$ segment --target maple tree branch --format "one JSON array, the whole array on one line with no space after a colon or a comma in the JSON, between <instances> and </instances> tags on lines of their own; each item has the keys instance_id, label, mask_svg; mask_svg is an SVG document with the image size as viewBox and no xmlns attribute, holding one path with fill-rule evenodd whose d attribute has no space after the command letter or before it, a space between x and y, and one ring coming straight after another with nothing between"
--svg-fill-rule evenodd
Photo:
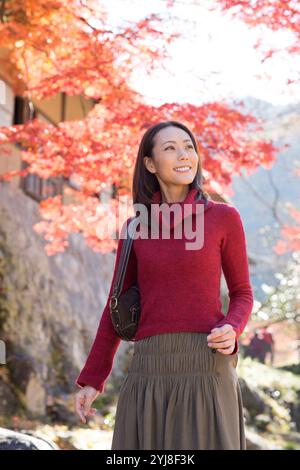
<instances>
[{"instance_id":1,"label":"maple tree branch","mask_svg":"<svg viewBox=\"0 0 300 470\"><path fill-rule=\"evenodd\" d=\"M1 22L4 23L4 19L5 7L5 0L1 0L1 5L0 12Z\"/></svg>"},{"instance_id":2,"label":"maple tree branch","mask_svg":"<svg viewBox=\"0 0 300 470\"><path fill-rule=\"evenodd\" d=\"M242 175L240 177L244 183L252 192L255 197L266 207L271 211L273 215L275 220L281 225L283 225L283 222L280 217L278 213L277 207L277 203L279 199L279 194L278 189L275 185L273 180L270 176L268 171L268 176L271 184L275 192L275 199L272 204L268 203L265 198L261 195L251 183Z\"/></svg>"},{"instance_id":3,"label":"maple tree branch","mask_svg":"<svg viewBox=\"0 0 300 470\"><path fill-rule=\"evenodd\" d=\"M279 196L279 192L278 188L275 184L273 177L273 175L271 171L268 171L267 174L270 184L274 191L274 198L272 206L272 212L275 219L277 221L280 223L280 218L278 214L278 208Z\"/></svg>"}]
</instances>

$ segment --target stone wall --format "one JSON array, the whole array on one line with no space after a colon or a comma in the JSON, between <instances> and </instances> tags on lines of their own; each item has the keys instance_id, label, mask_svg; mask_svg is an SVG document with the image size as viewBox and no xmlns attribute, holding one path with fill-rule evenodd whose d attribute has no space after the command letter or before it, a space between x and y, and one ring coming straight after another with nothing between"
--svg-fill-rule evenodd
<instances>
[{"instance_id":1,"label":"stone wall","mask_svg":"<svg viewBox=\"0 0 300 470\"><path fill-rule=\"evenodd\" d=\"M46 409L47 399L51 396L67 394L77 390L74 382L86 359L89 349L94 338L109 291L115 259L115 253L102 254L93 252L85 243L82 235L74 234L70 237L70 245L65 252L49 257L44 252L45 241L32 228L40 219L38 203L27 196L19 189L11 187L9 183L0 183L0 338L6 342L6 364L0 366L0 414L7 411L8 400L10 404L9 412L13 413L21 405L26 410L34 415L43 415ZM122 341L117 352L111 377L119 377L121 373L121 359L129 345Z\"/></svg>"}]
</instances>

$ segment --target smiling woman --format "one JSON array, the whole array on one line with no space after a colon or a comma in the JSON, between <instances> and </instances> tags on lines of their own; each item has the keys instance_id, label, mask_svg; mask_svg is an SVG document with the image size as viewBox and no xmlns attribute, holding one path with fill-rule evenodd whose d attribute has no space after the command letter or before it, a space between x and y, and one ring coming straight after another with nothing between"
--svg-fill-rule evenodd
<instances>
[{"instance_id":1,"label":"smiling woman","mask_svg":"<svg viewBox=\"0 0 300 470\"><path fill-rule=\"evenodd\" d=\"M133 203L139 203L148 206L152 203L151 199L153 194L158 190L162 190L162 202L183 202L189 190L193 188L208 198L208 194L203 191L202 187L203 183L202 164L195 138L191 131L184 125L175 121L168 121L162 122L151 128L144 134L139 147L133 178Z\"/></svg>"},{"instance_id":2,"label":"smiling woman","mask_svg":"<svg viewBox=\"0 0 300 470\"><path fill-rule=\"evenodd\" d=\"M155 136L152 152L153 157L145 156L144 161L145 166L150 173L156 176L163 194L163 202L170 203L184 201L189 189L188 185L194 180L198 169L199 158L195 147L191 138L183 128L169 126L159 130Z\"/></svg>"},{"instance_id":3,"label":"smiling woman","mask_svg":"<svg viewBox=\"0 0 300 470\"><path fill-rule=\"evenodd\" d=\"M149 128L143 136L139 148L133 178L133 202L147 205L152 215L152 205L166 204L192 207L191 216L194 224L199 207L202 212L203 222L199 229L203 234L204 243L197 249L186 249L187 233L175 238L175 230L178 224L185 221L185 207L180 216L171 223L170 238L162 238L162 227L159 225L158 237L134 237L121 294L134 284L138 284L141 297L141 312L137 331L134 340L134 353L128 373L122 385L116 411L115 425L111 449L157 449L241 450L246 448L241 392L236 371L238 359L238 337L243 332L252 310L253 296L249 275L245 236L241 219L237 210L228 204L211 201L202 188L202 171L201 160L193 133L184 125L176 121L166 121ZM77 382L90 397L90 390L102 392L113 363L114 355L121 340L113 328L107 301L91 351ZM229 288L230 303L226 317L221 310L220 291L220 278L222 268ZM116 275L122 250L122 237L119 241L109 300Z\"/></svg>"}]
</instances>

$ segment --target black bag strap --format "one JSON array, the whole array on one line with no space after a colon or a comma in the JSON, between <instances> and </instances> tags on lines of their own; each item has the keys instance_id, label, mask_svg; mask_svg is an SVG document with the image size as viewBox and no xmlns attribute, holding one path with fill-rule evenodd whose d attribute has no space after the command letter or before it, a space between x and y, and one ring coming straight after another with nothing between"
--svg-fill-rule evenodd
<instances>
[{"instance_id":1,"label":"black bag strap","mask_svg":"<svg viewBox=\"0 0 300 470\"><path fill-rule=\"evenodd\" d=\"M137 217L133 217L131 221L127 224L126 231L126 236L123 242L121 254L118 266L117 274L113 289L113 296L119 296L123 286L126 271L128 263L134 235L136 231L136 228L139 223Z\"/></svg>"}]
</instances>

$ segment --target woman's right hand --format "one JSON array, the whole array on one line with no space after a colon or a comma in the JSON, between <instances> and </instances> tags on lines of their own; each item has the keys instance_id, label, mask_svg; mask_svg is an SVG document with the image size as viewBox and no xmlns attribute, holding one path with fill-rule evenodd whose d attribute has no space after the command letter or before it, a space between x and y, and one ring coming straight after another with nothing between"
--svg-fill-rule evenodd
<instances>
[{"instance_id":1,"label":"woman's right hand","mask_svg":"<svg viewBox=\"0 0 300 470\"><path fill-rule=\"evenodd\" d=\"M91 408L91 405L100 392L93 387L88 385L85 385L76 393L75 398L75 410L78 416L79 416L83 423L86 423L86 417L93 415L97 412L97 408Z\"/></svg>"}]
</instances>

